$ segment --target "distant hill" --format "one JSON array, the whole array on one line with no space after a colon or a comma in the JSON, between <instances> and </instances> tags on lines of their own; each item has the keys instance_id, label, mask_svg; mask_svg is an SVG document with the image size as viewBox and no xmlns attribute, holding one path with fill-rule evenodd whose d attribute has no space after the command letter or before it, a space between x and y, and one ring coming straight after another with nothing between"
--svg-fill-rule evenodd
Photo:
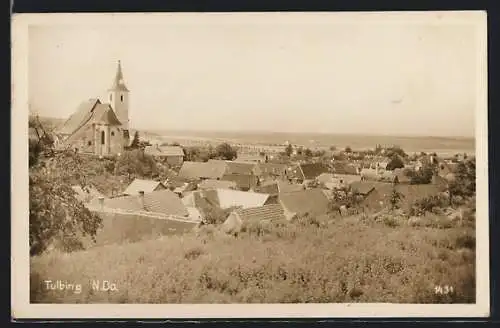
<instances>
[{"instance_id":1,"label":"distant hill","mask_svg":"<svg viewBox=\"0 0 500 328\"><path fill-rule=\"evenodd\" d=\"M58 127L63 124L66 120L66 119L61 118L57 118L40 116L39 117L40 122L46 131L52 131L57 127Z\"/></svg>"}]
</instances>

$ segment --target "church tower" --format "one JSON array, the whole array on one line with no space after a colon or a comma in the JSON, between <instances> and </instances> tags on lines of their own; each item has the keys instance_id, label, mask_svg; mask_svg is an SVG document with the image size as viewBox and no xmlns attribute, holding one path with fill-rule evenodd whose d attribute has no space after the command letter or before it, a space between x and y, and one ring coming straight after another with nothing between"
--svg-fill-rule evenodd
<instances>
[{"instance_id":1,"label":"church tower","mask_svg":"<svg viewBox=\"0 0 500 328\"><path fill-rule=\"evenodd\" d=\"M121 63L119 59L116 74L113 83L112 87L108 91L108 100L118 119L121 122L125 137L128 136L129 130L129 91L125 85L122 70Z\"/></svg>"}]
</instances>

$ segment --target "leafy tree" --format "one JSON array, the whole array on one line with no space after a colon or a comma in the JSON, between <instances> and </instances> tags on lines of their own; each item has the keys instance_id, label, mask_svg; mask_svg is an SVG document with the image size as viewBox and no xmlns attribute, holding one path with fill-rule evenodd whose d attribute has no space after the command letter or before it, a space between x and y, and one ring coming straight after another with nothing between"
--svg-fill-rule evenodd
<instances>
[{"instance_id":1,"label":"leafy tree","mask_svg":"<svg viewBox=\"0 0 500 328\"><path fill-rule=\"evenodd\" d=\"M471 197L475 195L476 189L476 166L475 159L471 159L464 162L459 163L455 175L455 179L451 182L449 186L450 198L454 196Z\"/></svg>"},{"instance_id":2,"label":"leafy tree","mask_svg":"<svg viewBox=\"0 0 500 328\"><path fill-rule=\"evenodd\" d=\"M391 159L387 165L386 169L389 170L393 170L397 168L404 168L404 163L400 156L397 154L393 154L392 158Z\"/></svg>"},{"instance_id":3,"label":"leafy tree","mask_svg":"<svg viewBox=\"0 0 500 328\"><path fill-rule=\"evenodd\" d=\"M396 154L400 156L401 158L405 158L408 156L402 148L398 146L394 146L386 149L386 153L387 157L392 158L394 154Z\"/></svg>"},{"instance_id":4,"label":"leafy tree","mask_svg":"<svg viewBox=\"0 0 500 328\"><path fill-rule=\"evenodd\" d=\"M232 160L236 158L237 156L237 152L230 144L226 143L221 143L216 147L215 152L215 157L226 160Z\"/></svg>"},{"instance_id":5,"label":"leafy tree","mask_svg":"<svg viewBox=\"0 0 500 328\"><path fill-rule=\"evenodd\" d=\"M332 146L331 145L329 149L331 150L329 151L336 151L337 149L337 147L333 145Z\"/></svg>"},{"instance_id":6,"label":"leafy tree","mask_svg":"<svg viewBox=\"0 0 500 328\"><path fill-rule=\"evenodd\" d=\"M307 157L312 157L313 153L312 152L309 148L306 148L304 151L304 155Z\"/></svg>"},{"instance_id":7,"label":"leafy tree","mask_svg":"<svg viewBox=\"0 0 500 328\"><path fill-rule=\"evenodd\" d=\"M140 149L135 149L126 151L121 155L116 163L116 174L121 175L126 175L131 181L134 177L147 178L152 178L158 174L158 169L156 163L152 157L144 153L144 151Z\"/></svg>"},{"instance_id":8,"label":"leafy tree","mask_svg":"<svg viewBox=\"0 0 500 328\"><path fill-rule=\"evenodd\" d=\"M293 146L290 144L288 144L285 149L285 153L289 158L292 155L293 151Z\"/></svg>"},{"instance_id":9,"label":"leafy tree","mask_svg":"<svg viewBox=\"0 0 500 328\"><path fill-rule=\"evenodd\" d=\"M352 148L350 146L346 146L344 151L347 153L352 153Z\"/></svg>"},{"instance_id":10,"label":"leafy tree","mask_svg":"<svg viewBox=\"0 0 500 328\"><path fill-rule=\"evenodd\" d=\"M391 210L394 210L398 208L401 201L404 197L404 195L395 188L397 187L393 187L391 193L389 197L389 201L391 208Z\"/></svg>"},{"instance_id":11,"label":"leafy tree","mask_svg":"<svg viewBox=\"0 0 500 328\"><path fill-rule=\"evenodd\" d=\"M134 136L132 142L129 147L131 149L138 149L140 146L140 141L139 132L137 131L135 131Z\"/></svg>"},{"instance_id":12,"label":"leafy tree","mask_svg":"<svg viewBox=\"0 0 500 328\"><path fill-rule=\"evenodd\" d=\"M432 182L432 178L434 174L434 169L432 165L424 165L420 170L416 171L410 171L408 176L410 177L410 184L428 184Z\"/></svg>"}]
</instances>

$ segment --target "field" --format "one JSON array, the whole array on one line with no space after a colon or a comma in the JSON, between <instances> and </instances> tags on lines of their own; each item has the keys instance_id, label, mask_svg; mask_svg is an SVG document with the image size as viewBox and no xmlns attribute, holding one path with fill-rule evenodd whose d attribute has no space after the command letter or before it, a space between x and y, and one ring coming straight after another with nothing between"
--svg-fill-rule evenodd
<instances>
[{"instance_id":1,"label":"field","mask_svg":"<svg viewBox=\"0 0 500 328\"><path fill-rule=\"evenodd\" d=\"M236 237L222 234L213 225L179 236L166 236L153 240L97 247L84 251L67 254L51 253L31 258L31 303L217 303L362 302L423 303L475 303L475 234L472 222L459 224L446 218L428 216L410 224L403 219L379 220L363 216L329 218L322 221L304 219L290 224L249 225ZM83 284L82 292L77 294L72 291L47 291L43 281L49 279ZM117 291L93 291L90 287L92 279L109 281L116 284ZM435 286L452 286L454 291L446 295L435 293Z\"/></svg>"}]
</instances>

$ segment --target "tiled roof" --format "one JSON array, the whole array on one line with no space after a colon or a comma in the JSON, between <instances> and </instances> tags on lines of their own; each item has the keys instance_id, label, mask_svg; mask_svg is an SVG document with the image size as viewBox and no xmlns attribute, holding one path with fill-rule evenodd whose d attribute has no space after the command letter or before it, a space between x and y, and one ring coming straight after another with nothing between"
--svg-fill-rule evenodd
<instances>
[{"instance_id":1,"label":"tiled roof","mask_svg":"<svg viewBox=\"0 0 500 328\"><path fill-rule=\"evenodd\" d=\"M349 175L347 174L353 175L357 175L358 173L358 171L356 167L348 163L343 163L335 162L334 165L334 172L337 174L342 174Z\"/></svg>"},{"instance_id":2,"label":"tiled roof","mask_svg":"<svg viewBox=\"0 0 500 328\"><path fill-rule=\"evenodd\" d=\"M234 190L222 189L217 189L217 194L219 205L222 209L233 207L241 207L245 208L263 206L270 196L267 194L252 192L247 192Z\"/></svg>"},{"instance_id":3,"label":"tiled roof","mask_svg":"<svg viewBox=\"0 0 500 328\"><path fill-rule=\"evenodd\" d=\"M323 173L316 177L316 180L321 183L330 183L334 181L334 174L330 173Z\"/></svg>"},{"instance_id":4,"label":"tiled roof","mask_svg":"<svg viewBox=\"0 0 500 328\"><path fill-rule=\"evenodd\" d=\"M182 148L183 147L175 146L146 146L145 150L145 154L146 153L152 156L162 157L162 156L166 157L171 156L184 156L184 152Z\"/></svg>"},{"instance_id":5,"label":"tiled roof","mask_svg":"<svg viewBox=\"0 0 500 328\"><path fill-rule=\"evenodd\" d=\"M96 105L100 103L99 99L92 98L88 100L81 103L77 109L62 125L62 126L57 129L57 133L68 135L74 132L83 124L90 120L92 112Z\"/></svg>"},{"instance_id":6,"label":"tiled roof","mask_svg":"<svg viewBox=\"0 0 500 328\"><path fill-rule=\"evenodd\" d=\"M321 189L311 189L299 191L284 193L279 193L279 200L282 206L289 212L298 214L302 215L306 213L314 216L316 215L325 214L328 210L329 204L329 200Z\"/></svg>"},{"instance_id":7,"label":"tiled roof","mask_svg":"<svg viewBox=\"0 0 500 328\"><path fill-rule=\"evenodd\" d=\"M256 163L235 162L233 161L226 161L227 168L225 174L233 174L248 175L252 175Z\"/></svg>"},{"instance_id":8,"label":"tiled roof","mask_svg":"<svg viewBox=\"0 0 500 328\"><path fill-rule=\"evenodd\" d=\"M93 111L93 113L91 123L99 123L113 125L121 125L121 123L118 119L115 113L109 104L105 104L101 103L96 105Z\"/></svg>"},{"instance_id":9,"label":"tiled roof","mask_svg":"<svg viewBox=\"0 0 500 328\"><path fill-rule=\"evenodd\" d=\"M257 192L264 193L272 195L277 194L279 193L279 189L278 184L276 181L267 181L269 182L264 182L258 187L257 187L255 191Z\"/></svg>"},{"instance_id":10,"label":"tiled roof","mask_svg":"<svg viewBox=\"0 0 500 328\"><path fill-rule=\"evenodd\" d=\"M234 182L238 188L243 189L251 189L257 186L257 178L255 175L235 174L225 174L222 178L222 180Z\"/></svg>"},{"instance_id":11,"label":"tiled roof","mask_svg":"<svg viewBox=\"0 0 500 328\"><path fill-rule=\"evenodd\" d=\"M314 179L318 176L323 173L328 173L329 171L329 167L322 163L308 163L306 164L301 164L300 166L303 174L305 178L306 179L311 180L309 179Z\"/></svg>"},{"instance_id":12,"label":"tiled roof","mask_svg":"<svg viewBox=\"0 0 500 328\"><path fill-rule=\"evenodd\" d=\"M236 189L237 185L236 182L232 181L217 180L211 179L206 179L201 182L198 186L199 189Z\"/></svg>"},{"instance_id":13,"label":"tiled roof","mask_svg":"<svg viewBox=\"0 0 500 328\"><path fill-rule=\"evenodd\" d=\"M375 182L367 181L357 181L359 182L354 182L351 184L351 188L355 193L359 193L360 194L365 195L369 193L377 187L379 185Z\"/></svg>"},{"instance_id":14,"label":"tiled roof","mask_svg":"<svg viewBox=\"0 0 500 328\"><path fill-rule=\"evenodd\" d=\"M138 195L139 191L143 191L145 193L149 193L154 191L154 190L160 186L160 188L165 187L161 182L150 180L135 179L126 189L123 193L123 194L128 195Z\"/></svg>"},{"instance_id":15,"label":"tiled roof","mask_svg":"<svg viewBox=\"0 0 500 328\"><path fill-rule=\"evenodd\" d=\"M254 170L254 174L261 176L270 175L281 176L285 174L286 166L285 164L269 163L260 163L255 166Z\"/></svg>"},{"instance_id":16,"label":"tiled roof","mask_svg":"<svg viewBox=\"0 0 500 328\"><path fill-rule=\"evenodd\" d=\"M278 181L279 194L280 193L292 192L304 190L304 186L299 184L293 184L283 181Z\"/></svg>"},{"instance_id":17,"label":"tiled roof","mask_svg":"<svg viewBox=\"0 0 500 328\"><path fill-rule=\"evenodd\" d=\"M112 209L118 209L132 211L145 211L167 215L186 216L189 214L181 199L174 193L167 189L156 191L144 194L144 206L143 208L139 195L126 196L107 199L104 200L104 207ZM91 203L95 206L99 205L98 200L94 199Z\"/></svg>"},{"instance_id":18,"label":"tiled roof","mask_svg":"<svg viewBox=\"0 0 500 328\"><path fill-rule=\"evenodd\" d=\"M280 204L272 204L263 206L236 210L236 212L240 217L244 221L251 221L274 220L285 220L284 211Z\"/></svg>"},{"instance_id":19,"label":"tiled roof","mask_svg":"<svg viewBox=\"0 0 500 328\"><path fill-rule=\"evenodd\" d=\"M187 179L199 179L203 178L208 179L213 179L222 178L225 172L226 168L225 163L217 162L218 161L210 162L193 162L187 161L182 163L183 164L179 172L179 177Z\"/></svg>"}]
</instances>

